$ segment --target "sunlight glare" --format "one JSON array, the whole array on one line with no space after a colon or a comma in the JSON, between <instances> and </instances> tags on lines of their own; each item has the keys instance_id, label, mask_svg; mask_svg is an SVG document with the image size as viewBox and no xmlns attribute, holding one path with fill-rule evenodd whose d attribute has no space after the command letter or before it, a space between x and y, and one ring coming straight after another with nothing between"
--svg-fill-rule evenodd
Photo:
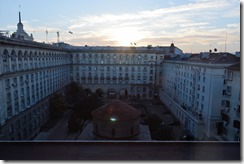
<instances>
[{"instance_id":1,"label":"sunlight glare","mask_svg":"<svg viewBox=\"0 0 244 164\"><path fill-rule=\"evenodd\" d=\"M140 31L135 28L124 28L120 29L112 30L110 33L112 41L113 39L116 43L117 41L118 46L130 46L132 42L133 46L135 42L137 44L139 43L137 42L143 38L143 35Z\"/></svg>"}]
</instances>

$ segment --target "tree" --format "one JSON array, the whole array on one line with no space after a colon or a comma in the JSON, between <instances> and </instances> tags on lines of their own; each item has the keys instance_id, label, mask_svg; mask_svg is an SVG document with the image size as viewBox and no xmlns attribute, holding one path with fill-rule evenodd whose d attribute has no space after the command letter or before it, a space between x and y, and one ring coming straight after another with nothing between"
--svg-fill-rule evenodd
<instances>
[{"instance_id":1,"label":"tree","mask_svg":"<svg viewBox=\"0 0 244 164\"><path fill-rule=\"evenodd\" d=\"M80 88L76 82L71 82L68 87L68 91L67 96L68 102L73 102L73 103L79 100L81 93L82 89L83 90L81 86Z\"/></svg>"},{"instance_id":2,"label":"tree","mask_svg":"<svg viewBox=\"0 0 244 164\"><path fill-rule=\"evenodd\" d=\"M88 96L93 93L92 92L89 88L86 88L85 90L84 88L84 92L86 96Z\"/></svg>"},{"instance_id":3,"label":"tree","mask_svg":"<svg viewBox=\"0 0 244 164\"><path fill-rule=\"evenodd\" d=\"M101 88L98 88L95 93L100 97L103 97L104 92L103 91Z\"/></svg>"},{"instance_id":4,"label":"tree","mask_svg":"<svg viewBox=\"0 0 244 164\"><path fill-rule=\"evenodd\" d=\"M68 122L68 127L70 132L76 132L80 130L81 126L81 120L78 114L74 112L70 117L70 118Z\"/></svg>"},{"instance_id":5,"label":"tree","mask_svg":"<svg viewBox=\"0 0 244 164\"><path fill-rule=\"evenodd\" d=\"M49 100L49 105L50 117L61 117L65 111L66 109L66 105L63 95L62 95L58 93L56 94L54 94Z\"/></svg>"},{"instance_id":6,"label":"tree","mask_svg":"<svg viewBox=\"0 0 244 164\"><path fill-rule=\"evenodd\" d=\"M214 52L217 52L217 48L214 48Z\"/></svg>"},{"instance_id":7,"label":"tree","mask_svg":"<svg viewBox=\"0 0 244 164\"><path fill-rule=\"evenodd\" d=\"M84 100L79 101L74 107L75 111L77 111L77 112L82 119L91 119L92 117L91 112L92 114L92 111L103 105L103 103L99 97L94 93L89 94L86 98L85 96Z\"/></svg>"},{"instance_id":8,"label":"tree","mask_svg":"<svg viewBox=\"0 0 244 164\"><path fill-rule=\"evenodd\" d=\"M153 114L154 115L149 116L147 120L148 123L151 129L156 129L161 125L162 121L157 115Z\"/></svg>"}]
</instances>

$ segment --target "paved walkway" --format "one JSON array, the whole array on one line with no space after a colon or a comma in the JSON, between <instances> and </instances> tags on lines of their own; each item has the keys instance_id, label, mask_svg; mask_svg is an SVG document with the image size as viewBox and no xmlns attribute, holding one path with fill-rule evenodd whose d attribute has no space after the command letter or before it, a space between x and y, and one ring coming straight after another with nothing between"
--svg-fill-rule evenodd
<instances>
[{"instance_id":1,"label":"paved walkway","mask_svg":"<svg viewBox=\"0 0 244 164\"><path fill-rule=\"evenodd\" d=\"M67 110L64 114L60 121L51 129L47 132L41 132L34 140L38 141L49 140L58 140L56 141L65 140L76 140L79 138L81 139L80 135L82 130L78 132L74 133L69 132L68 127L67 127L70 116L72 114L72 110ZM175 119L173 115L169 113L168 109L163 105L154 105L150 102L152 101L136 102L131 102L127 100L126 103L131 104L137 104L142 105L146 107L147 112L144 113L145 115L150 114L154 114L158 116L162 119L164 123L167 123L171 121L174 121ZM176 126L172 126L174 140L180 140L180 138L184 133L184 129L183 127L179 125L174 125ZM107 100L106 102L113 101L111 100ZM148 140L148 138L145 139Z\"/></svg>"},{"instance_id":2,"label":"paved walkway","mask_svg":"<svg viewBox=\"0 0 244 164\"><path fill-rule=\"evenodd\" d=\"M34 140L38 141L39 140L72 140L76 140L80 134L80 132L73 133L69 132L69 130L67 126L68 125L68 121L73 111L71 110L67 110L69 111L66 111L60 121L51 129L47 132L40 132L40 133Z\"/></svg>"},{"instance_id":3,"label":"paved walkway","mask_svg":"<svg viewBox=\"0 0 244 164\"><path fill-rule=\"evenodd\" d=\"M148 102L144 102L143 105L147 108L148 114L154 114L158 116L162 121L162 122L166 124L172 121L176 121L177 120L169 111L165 105L153 105L152 103ZM174 137L173 140L179 141L181 136L184 135L184 127L183 129L182 125L172 125L173 137Z\"/></svg>"}]
</instances>

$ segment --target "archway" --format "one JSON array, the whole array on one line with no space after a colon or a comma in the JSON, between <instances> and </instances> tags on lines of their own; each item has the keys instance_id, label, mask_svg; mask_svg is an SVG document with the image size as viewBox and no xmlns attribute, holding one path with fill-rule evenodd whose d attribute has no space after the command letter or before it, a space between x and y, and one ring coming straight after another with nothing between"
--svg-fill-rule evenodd
<instances>
[{"instance_id":1,"label":"archway","mask_svg":"<svg viewBox=\"0 0 244 164\"><path fill-rule=\"evenodd\" d=\"M116 92L114 88L110 88L109 90L108 88L108 96L107 94L108 98L109 99L116 99L117 97L117 96Z\"/></svg>"},{"instance_id":2,"label":"archway","mask_svg":"<svg viewBox=\"0 0 244 164\"><path fill-rule=\"evenodd\" d=\"M119 98L122 99L127 99L128 95L128 91L125 89L121 89L119 92Z\"/></svg>"}]
</instances>

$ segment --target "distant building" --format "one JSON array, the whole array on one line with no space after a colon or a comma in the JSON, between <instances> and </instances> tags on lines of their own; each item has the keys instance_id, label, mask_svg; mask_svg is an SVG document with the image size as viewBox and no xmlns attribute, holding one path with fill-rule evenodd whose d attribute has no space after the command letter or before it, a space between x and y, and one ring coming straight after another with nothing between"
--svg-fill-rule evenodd
<instances>
[{"instance_id":1,"label":"distant building","mask_svg":"<svg viewBox=\"0 0 244 164\"><path fill-rule=\"evenodd\" d=\"M235 55L238 57L240 57L240 52L235 52Z\"/></svg>"},{"instance_id":2,"label":"distant building","mask_svg":"<svg viewBox=\"0 0 244 164\"><path fill-rule=\"evenodd\" d=\"M12 39L5 37L0 37L0 109L1 139L10 140L23 140L33 138L38 132L40 127L49 118L48 103L50 96L57 92L63 92L68 84L73 81L78 83L85 88L89 88L94 92L99 88L103 90L105 97L114 99L118 98L127 99L135 99L139 100L146 99L153 99L160 83L159 76L160 65L164 59L164 52L167 52L167 47L163 48L151 47L149 50L148 47L73 47L69 48L59 47L48 44L16 39Z\"/></svg>"},{"instance_id":3,"label":"distant building","mask_svg":"<svg viewBox=\"0 0 244 164\"><path fill-rule=\"evenodd\" d=\"M17 31L12 34L11 37L12 38L14 38L24 40L33 41L34 39L31 33L30 37L24 30L23 25L21 21L21 14L19 11L19 23L17 25Z\"/></svg>"},{"instance_id":4,"label":"distant building","mask_svg":"<svg viewBox=\"0 0 244 164\"><path fill-rule=\"evenodd\" d=\"M232 141L240 141L240 117L241 119L240 112L241 108L240 107L240 100L241 92L240 87L241 83L240 68L240 63L238 63L233 65L226 67L224 77L224 83L222 97L221 119L217 124L217 135L218 135L223 139Z\"/></svg>"},{"instance_id":5,"label":"distant building","mask_svg":"<svg viewBox=\"0 0 244 164\"><path fill-rule=\"evenodd\" d=\"M162 70L161 75L162 81L160 93L160 98L171 111L180 121L184 127L198 139L203 140L216 139L215 135L221 135L217 132L217 128L216 124L222 120L221 114L223 97L223 89L225 86L226 77L225 73L226 67L239 62L241 59L231 54L213 53L215 54L194 54L189 58L175 58L164 60L161 68ZM235 87L240 89L240 84L236 83ZM235 94L239 93L237 89L235 89L236 93Z\"/></svg>"},{"instance_id":6,"label":"distant building","mask_svg":"<svg viewBox=\"0 0 244 164\"><path fill-rule=\"evenodd\" d=\"M0 139L5 140L27 140L35 137L35 135L39 133L40 127L46 122L49 117L48 102L51 95L57 92L62 92L70 82L70 56L63 49L49 45L35 42L12 39L4 37L0 37Z\"/></svg>"},{"instance_id":7,"label":"distant building","mask_svg":"<svg viewBox=\"0 0 244 164\"><path fill-rule=\"evenodd\" d=\"M38 133L40 128L49 117L48 102L50 97L57 92L64 93L67 86L72 82L76 82L85 88L89 88L94 92L98 89L103 90L104 96L110 99L125 99L142 100L153 99L157 94L165 104L180 121L184 127L190 131L197 139L220 139L224 137L228 140L238 140L239 127L240 101L239 97L240 93L240 71L236 70L232 65L240 62L240 58L228 53L217 53L185 54L178 48L173 43L169 46L126 47L70 46L64 43L53 45L33 42L33 37L28 35L24 30L21 21L21 17L19 12L19 20L17 32L14 33L11 38L0 35L0 139L5 140L26 140L34 138ZM136 134L137 129L130 130L130 134ZM231 75L231 71L233 80L227 80L226 77ZM223 111L224 106L225 109L230 108L230 110ZM231 97L227 94L231 91ZM115 132L115 134L123 135Z\"/></svg>"},{"instance_id":8,"label":"distant building","mask_svg":"<svg viewBox=\"0 0 244 164\"><path fill-rule=\"evenodd\" d=\"M71 71L71 80L83 85L85 87L90 88L94 91L99 88L103 90L106 96L115 98L119 98L123 97L137 99L152 99L157 91L158 87L160 83L159 78L159 72L160 66L163 60L164 60L164 56L169 54L170 47L127 47L94 47L96 46L90 47L91 46L77 47L73 46L70 50L71 60L72 64ZM176 46L174 49L178 49Z\"/></svg>"}]
</instances>

